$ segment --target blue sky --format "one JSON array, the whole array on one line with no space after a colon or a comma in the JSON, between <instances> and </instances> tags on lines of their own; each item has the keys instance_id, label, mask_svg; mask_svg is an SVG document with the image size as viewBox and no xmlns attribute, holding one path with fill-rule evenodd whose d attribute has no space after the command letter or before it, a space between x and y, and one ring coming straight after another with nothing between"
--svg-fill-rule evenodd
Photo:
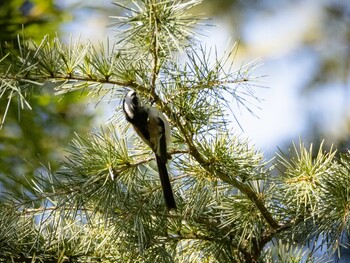
<instances>
[{"instance_id":1,"label":"blue sky","mask_svg":"<svg viewBox=\"0 0 350 263\"><path fill-rule=\"evenodd\" d=\"M307 0L302 2L302 5L292 1L284 1L282 6L276 5L275 10L268 12L259 12L259 10L246 11L239 31L234 31L228 19L215 18L210 22L219 26L210 28L210 37L201 39L208 45L215 46L223 52L229 40L240 39L244 45L240 46L237 58L236 65L247 63L259 58L262 65L255 72L255 76L267 76L259 79L261 85L269 88L255 88L256 95L264 101L258 105L261 109L255 111L257 118L244 111L237 112L237 116L244 130L243 135L249 138L252 144L261 149L269 155L273 155L277 148L292 141L298 141L300 137L308 143L310 123L316 122L314 129L318 129L318 133L323 134L329 145L341 135L340 131L347 127L342 127L344 114L350 113L349 100L350 96L346 89L347 81L324 83L322 88L305 94L303 90L319 67L320 57L326 52L328 47L321 44L304 44L310 39L317 38L320 31L319 21L323 21L323 3L317 1ZM113 40L114 30L106 27L113 21L104 14L91 10L79 9L74 14L74 20L62 26L63 31L85 39L96 41L103 41L108 37ZM115 8L110 1L85 1L83 5L101 5L107 7ZM64 7L76 1L69 0L59 2Z\"/></svg>"},{"instance_id":2,"label":"blue sky","mask_svg":"<svg viewBox=\"0 0 350 263\"><path fill-rule=\"evenodd\" d=\"M243 110L235 113L244 130L235 129L244 136L250 139L251 143L266 153L267 157L272 157L278 148L295 141L298 145L299 138L310 143L310 127L324 138L328 146L344 135L343 131L350 128L344 122L344 116L350 116L350 72L345 73L344 79L327 79L319 85L317 89L309 88L305 89L313 79L319 69L322 57L327 56L337 49L348 48L336 39L330 39L324 42L318 41L320 34L330 34L321 29L320 21L324 21L324 6L332 0L317 1L307 0L304 1L265 1L276 5L268 12L259 11L258 8L247 11L242 17L243 21L238 32L231 24L230 20L222 17L213 19L211 23L219 25L210 29L210 37L201 39L210 46L216 46L222 53L229 42L238 39L244 44L240 45L236 60L237 69L243 63L248 63L258 58L262 66L255 70L254 76L266 76L259 79L259 84L268 88L255 88L256 95L263 100L255 112L258 118ZM84 10L74 13L75 20L62 26L63 31L76 36L97 42L106 40L107 36L113 38L114 32L106 26L113 22L104 15L97 12ZM105 105L107 110L101 119L107 121L113 114L113 108L120 106L116 101ZM113 7L109 0L96 3L100 5ZM78 1L66 0L61 2L62 5ZM343 262L348 262L344 255ZM94 3L92 0L86 3Z\"/></svg>"}]
</instances>

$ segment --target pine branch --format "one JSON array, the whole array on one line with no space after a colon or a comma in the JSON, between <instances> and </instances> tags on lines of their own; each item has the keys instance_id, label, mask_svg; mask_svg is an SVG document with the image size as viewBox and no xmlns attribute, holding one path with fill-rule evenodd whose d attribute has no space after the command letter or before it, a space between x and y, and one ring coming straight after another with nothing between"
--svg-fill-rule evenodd
<instances>
[{"instance_id":1,"label":"pine branch","mask_svg":"<svg viewBox=\"0 0 350 263\"><path fill-rule=\"evenodd\" d=\"M273 176L262 154L232 132L229 128L232 117L236 118L232 102L254 114L255 103L259 101L252 88L260 85L252 73L257 65L256 61L235 70L231 59L236 51L236 44L220 58L216 52L194 43L194 27L200 21L187 11L201 1L170 1L143 0L114 3L127 11L124 17L115 17L121 33L111 52L109 41L97 47L71 39L67 46L56 37L52 41L46 36L39 45L19 43L19 50L5 49L0 59L0 97L6 97L5 117L13 98L17 96L23 107L30 107L26 96L38 87L43 88L47 82L55 83L57 95L88 88L91 96L99 96L102 90L112 92L117 87L116 99L122 99L122 87L134 88L146 104L152 104L166 114L172 125L174 143L169 153L174 157L169 166L169 172L179 208L176 214L167 213L164 207L162 193L151 150L136 138L129 129L120 110L114 115L113 127L101 128L100 132L92 133L85 139L79 135L73 140L67 158L56 173L48 169L29 181L30 188L20 197L9 195L6 200L13 204L9 208L0 203L0 231L0 244L6 248L0 256L12 261L55 260L168 261L215 260L223 262L256 262L274 254L272 247L278 247L278 256L293 253L298 260L303 253L288 244L273 243L275 239L303 243L325 236L327 245L334 251L340 247L344 233L349 231L349 171L350 163L349 153L336 160L334 150L327 153L320 148L316 155L301 143L298 150L294 145L294 158L281 153L278 162L284 169L279 176ZM185 62L180 64L177 52L182 52Z\"/></svg>"},{"instance_id":2,"label":"pine branch","mask_svg":"<svg viewBox=\"0 0 350 263\"><path fill-rule=\"evenodd\" d=\"M201 155L193 141L191 134L189 132L179 120L175 119L176 125L180 130L186 141L186 143L189 149L190 154L196 159L198 163L210 173L213 174L217 174L220 179L227 183L232 185L248 196L255 204L258 209L259 209L263 216L271 227L275 229L279 228L279 224L275 221L270 213L260 198L256 194L255 192L251 190L248 186L241 182L236 179L232 178L219 169L220 165L221 164L213 165L209 162L205 160L204 156ZM163 106L161 106L168 116L176 116L176 114L172 112L168 106L167 107L163 101Z\"/></svg>"}]
</instances>

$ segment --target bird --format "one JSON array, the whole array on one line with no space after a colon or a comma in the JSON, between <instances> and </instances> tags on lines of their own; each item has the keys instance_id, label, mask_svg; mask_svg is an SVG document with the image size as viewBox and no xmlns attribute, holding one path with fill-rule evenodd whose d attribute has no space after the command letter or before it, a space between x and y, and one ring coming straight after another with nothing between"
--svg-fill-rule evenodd
<instances>
[{"instance_id":1,"label":"bird","mask_svg":"<svg viewBox=\"0 0 350 263\"><path fill-rule=\"evenodd\" d=\"M126 95L123 101L123 109L126 119L132 126L135 131L138 135L152 150L154 152L160 178L165 202L168 210L176 210L177 208L166 164L170 156L167 151L167 148L170 143L170 125L164 114L156 108L149 106L144 106L140 101L136 91L130 90Z\"/></svg>"}]
</instances>

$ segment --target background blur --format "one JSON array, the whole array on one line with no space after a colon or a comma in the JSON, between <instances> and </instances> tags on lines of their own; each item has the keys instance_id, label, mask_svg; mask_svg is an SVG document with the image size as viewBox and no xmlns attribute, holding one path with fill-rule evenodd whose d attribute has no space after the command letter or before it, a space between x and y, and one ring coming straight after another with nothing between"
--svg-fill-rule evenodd
<instances>
[{"instance_id":1,"label":"background blur","mask_svg":"<svg viewBox=\"0 0 350 263\"><path fill-rule=\"evenodd\" d=\"M236 130L250 139L252 143L263 150L268 158L272 157L279 148L284 149L288 148L293 140L298 143L299 135L305 143L319 144L322 139L326 139L326 147L334 144L343 152L350 144L350 1L338 0L305 0L301 1L283 0L278 1L266 0L244 0L239 1L227 0L205 0L192 13L205 13L205 17L213 17L209 22L219 27L208 27L202 39L207 45L216 46L222 53L229 43L239 40L238 52L235 59L237 69L244 63L248 63L259 58L262 65L254 72L254 76L260 76L258 85L268 88L254 87L257 96L264 101L255 104L254 111L258 117L253 116L243 109L234 111L243 130L237 125ZM4 127L0 132L0 173L2 180L11 185L7 179L11 176L29 174L39 167L39 160L54 163L61 159L67 146L75 132L82 133L106 122L113 114L113 109L120 106L118 102L107 99L97 107L89 102L80 94L67 97L54 97L47 88L35 94L30 99L33 110L19 111L17 105L12 105ZM108 17L119 14L120 10L108 0L92 1L61 0L54 1L24 0L0 1L0 41L13 44L17 44L16 35L23 34L39 42L45 34L58 35L68 43L71 36L95 43L105 42L108 36L111 40L116 33L109 25L114 21ZM8 100L4 97L0 101L0 117L3 112ZM27 161L32 167L28 168Z\"/></svg>"},{"instance_id":2,"label":"background blur","mask_svg":"<svg viewBox=\"0 0 350 263\"><path fill-rule=\"evenodd\" d=\"M258 117L253 116L243 109L237 110L235 114L243 130L237 125L236 130L249 138L251 142L266 153L266 158L272 157L279 148L285 150L289 148L292 141L298 142L300 136L307 145L312 142L317 145L326 138L326 148L333 144L341 151L345 151L350 145L350 1L342 0L239 0L204 0L202 5L198 6L192 13L204 13L213 19L208 22L219 26L210 28L202 39L207 45L216 46L221 53L227 45L239 39L239 46L236 58L237 70L242 63L248 63L259 58L262 65L254 72L254 76L260 76L258 85L269 88L255 87L256 95L263 101L252 108ZM33 110L20 111L16 101L12 101L4 127L0 131L0 191L11 189L16 192L21 192L18 182L27 180L45 164L53 170L57 169L75 132L82 135L107 121L112 117L115 107L121 107L119 102L106 99L97 106L81 94L71 94L66 97L53 96L53 92L45 88L31 95L30 102ZM39 42L45 34L58 35L68 43L71 36L96 43L105 42L108 36L112 40L116 32L107 26L113 22L108 16L119 14L120 10L108 0L91 1L61 0L52 1L28 0L0 0L0 42L17 46L16 34L23 34ZM0 118L2 118L8 99L3 97L0 101Z\"/></svg>"},{"instance_id":3,"label":"background blur","mask_svg":"<svg viewBox=\"0 0 350 263\"><path fill-rule=\"evenodd\" d=\"M323 138L328 147L333 143L343 152L350 144L350 1L338 0L305 0L301 1L283 0L276 1L268 0L204 0L193 13L205 13L205 17L211 17L210 23L219 26L210 28L202 40L209 45L215 45L222 53L229 43L239 40L238 54L235 59L237 68L243 63L248 63L258 58L262 64L255 72L255 76L266 76L259 79L259 85L269 88L255 88L256 94L264 101L255 110L258 119L243 110L236 114L246 136L259 148L271 156L277 151L277 146L283 149L289 146L292 140L298 143L300 136L305 143L314 142L317 146ZM73 20L61 24L60 29L64 35L75 35L81 34L82 38L98 42L110 35L111 39L115 33L112 28L106 28L112 21L107 15L116 15L117 11L108 1L83 1L70 1L66 0L57 2L62 10L72 10L69 6L76 5L71 14Z\"/></svg>"}]
</instances>

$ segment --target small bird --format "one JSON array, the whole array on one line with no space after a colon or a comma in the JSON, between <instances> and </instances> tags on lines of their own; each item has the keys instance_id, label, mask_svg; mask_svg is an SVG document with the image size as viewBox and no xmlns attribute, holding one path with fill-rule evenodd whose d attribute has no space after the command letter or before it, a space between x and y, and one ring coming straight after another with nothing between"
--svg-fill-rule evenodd
<instances>
[{"instance_id":1,"label":"small bird","mask_svg":"<svg viewBox=\"0 0 350 263\"><path fill-rule=\"evenodd\" d=\"M169 156L167 151L167 147L170 142L170 127L169 123L162 112L153 107L142 106L135 91L131 90L126 95L123 102L123 109L127 121L131 123L134 129L139 136L152 150L155 154L158 169L164 196L167 207L169 210L177 208L176 205L166 165Z\"/></svg>"}]
</instances>

